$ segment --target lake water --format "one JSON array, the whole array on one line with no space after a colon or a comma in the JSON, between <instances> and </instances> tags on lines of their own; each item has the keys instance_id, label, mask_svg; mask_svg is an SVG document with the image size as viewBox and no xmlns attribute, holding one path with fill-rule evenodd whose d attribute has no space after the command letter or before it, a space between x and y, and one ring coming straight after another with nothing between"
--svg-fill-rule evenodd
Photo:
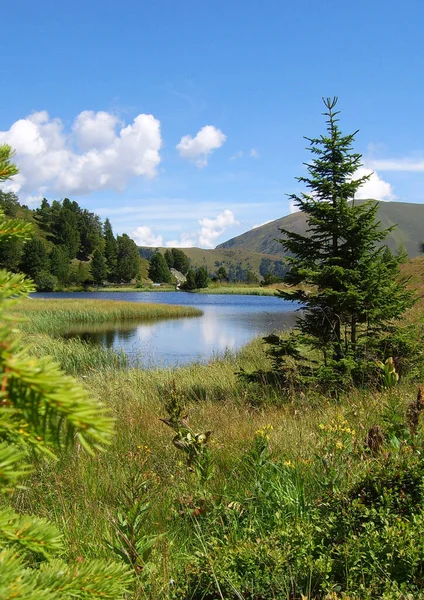
<instances>
[{"instance_id":1,"label":"lake water","mask_svg":"<svg viewBox=\"0 0 424 600\"><path fill-rule=\"evenodd\" d=\"M67 329L66 337L77 336L91 343L97 343L116 350L122 349L129 358L131 363L150 368L156 366L177 366L199 361L204 362L216 355L221 355L227 351L238 350L256 336L284 330L292 327L296 319L292 304L276 297L237 295L194 294L183 292L82 292L78 293L36 293L31 296L41 298L79 298L123 300L134 302L158 303L195 306L204 312L202 317L183 318L149 322L129 322L104 325L94 327L81 325Z\"/></svg>"}]
</instances>

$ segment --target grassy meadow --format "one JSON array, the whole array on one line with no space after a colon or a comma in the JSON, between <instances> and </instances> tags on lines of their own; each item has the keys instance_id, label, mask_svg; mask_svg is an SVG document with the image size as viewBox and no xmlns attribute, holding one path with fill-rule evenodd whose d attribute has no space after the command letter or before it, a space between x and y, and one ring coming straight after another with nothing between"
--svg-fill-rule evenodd
<instances>
[{"instance_id":1,"label":"grassy meadow","mask_svg":"<svg viewBox=\"0 0 424 600\"><path fill-rule=\"evenodd\" d=\"M20 304L19 315L30 318L21 324L36 353L53 355L65 370L79 376L90 393L107 404L116 420L116 436L107 452L92 458L79 448L55 462L36 461L34 473L13 499L16 508L50 518L60 526L66 538L69 558L81 561L89 557L106 557L125 561L135 571L132 599L243 600L355 600L424 598L424 469L422 458L424 438L419 421L421 407L417 381L401 380L396 386L385 388L377 380L374 389L353 389L336 399L324 396L317 390L289 394L277 385L246 384L237 374L243 370L248 372L271 367L260 338L239 351L206 364L195 364L176 369L141 370L128 368L123 357L91 349L77 340L67 341L53 335L63 320L152 318L149 305L133 305L136 315L122 303L95 301L87 308L82 301L27 301ZM422 298L408 316L409 324L424 322L424 259L415 259L406 270Z\"/></svg>"}]
</instances>

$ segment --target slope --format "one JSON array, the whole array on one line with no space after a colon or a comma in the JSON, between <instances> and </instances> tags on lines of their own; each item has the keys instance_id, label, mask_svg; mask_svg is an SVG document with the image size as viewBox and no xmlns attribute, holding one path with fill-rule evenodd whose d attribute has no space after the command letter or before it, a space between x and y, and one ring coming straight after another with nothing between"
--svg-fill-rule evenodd
<instances>
[{"instance_id":1,"label":"slope","mask_svg":"<svg viewBox=\"0 0 424 600\"><path fill-rule=\"evenodd\" d=\"M419 204L395 202L383 202L379 201L378 219L381 223L382 228L397 226L394 230L388 234L385 243L394 251L402 246L411 258L420 255L424 241L424 204ZM283 237L279 229L283 228L304 235L308 232L305 216L302 212L297 212L263 225L229 240L217 246L216 250L230 249L235 250L245 248L252 252L256 252L282 256L284 252L280 243L276 239ZM365 200L355 202L365 202Z\"/></svg>"}]
</instances>

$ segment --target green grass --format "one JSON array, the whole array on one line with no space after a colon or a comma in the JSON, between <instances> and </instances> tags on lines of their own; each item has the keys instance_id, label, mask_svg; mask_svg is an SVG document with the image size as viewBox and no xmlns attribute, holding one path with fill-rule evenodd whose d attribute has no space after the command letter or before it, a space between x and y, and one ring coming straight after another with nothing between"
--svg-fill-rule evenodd
<instances>
[{"instance_id":1,"label":"green grass","mask_svg":"<svg viewBox=\"0 0 424 600\"><path fill-rule=\"evenodd\" d=\"M262 287L255 285L250 286L246 285L217 285L212 284L207 288L196 290L197 293L204 294L216 294L220 295L233 294L247 295L266 296L276 296L276 290L272 288L268 288Z\"/></svg>"},{"instance_id":2,"label":"green grass","mask_svg":"<svg viewBox=\"0 0 424 600\"><path fill-rule=\"evenodd\" d=\"M270 368L261 339L256 339L237 353L229 353L206 364L195 364L176 369L141 370L128 367L109 351L105 354L77 340L68 341L35 332L28 338L37 354L50 353L69 372L77 374L92 395L106 403L116 420L116 437L106 453L92 457L80 449L53 463L37 461L34 475L12 500L17 508L51 518L63 529L69 557L80 561L87 557L117 559L109 545L119 513L130 519L129 497L148 506L140 518L139 542L160 536L143 555L132 600L204 600L264 600L300 598L323 600L423 599L421 571L424 533L422 455L424 451L424 434L422 424L415 438L408 437L407 410L417 393L416 384L402 383L392 390L352 389L336 400L319 394L317 390L288 394L281 387L244 383L236 373ZM209 446L215 472L207 483L200 483L193 468L188 468L179 438L162 420L167 414L166 405L176 395L184 406L183 419L196 432L212 431ZM368 430L377 424L385 434L382 450L373 454L365 445ZM422 286L422 263L418 259L405 269ZM410 314L410 320L423 320L424 307L421 301ZM37 309L27 309L28 301L21 312L35 320ZM358 489L363 490L364 501L358 504ZM373 484L382 486L373 498Z\"/></svg>"},{"instance_id":3,"label":"green grass","mask_svg":"<svg viewBox=\"0 0 424 600\"><path fill-rule=\"evenodd\" d=\"M113 323L127 321L140 322L161 319L169 319L202 316L202 311L192 307L150 303L138 303L110 300L70 299L61 299L28 299L20 303L15 310L16 315L25 319L21 324L22 329L32 332L53 334L63 332L69 325L82 323L90 324Z\"/></svg>"},{"instance_id":4,"label":"green grass","mask_svg":"<svg viewBox=\"0 0 424 600\"><path fill-rule=\"evenodd\" d=\"M63 355L68 342L56 340L49 346L46 335L45 346L37 349L42 353L48 351L72 372L79 371L84 384L93 396L106 402L116 420L116 436L112 446L105 455L91 457L82 452L63 457L59 463L39 463L30 485L15 497L16 507L52 518L64 530L70 557L114 557L103 540L111 539L113 519L125 504L125 496L135 489L138 476L143 478L142 499L151 504L143 519L143 536L163 535L154 545L148 568L154 570L139 581L136 597L156 600L169 598L169 580L182 576L181 570L187 561L199 561L203 555L216 562L217 574L225 577L219 551L210 544L213 539L228 536L221 550L229 553L234 544L242 551L251 527L258 545L285 527L278 514L285 515L295 536L295 521L301 518L306 532L313 504L326 491L321 482L325 473L319 454L323 441L319 424L345 419L356 433L355 452L342 454L342 463L334 465L340 472L341 489L349 489L369 469L379 469L379 458L372 465L363 453L363 441L370 426L381 422L389 392L368 392L352 391L336 403L317 394L299 395L288 401L280 388L245 385L235 374L241 369L252 370L269 366L261 340L255 340L238 353L215 360L206 365L196 364L177 369L137 370L111 364L96 365L93 357L83 343L73 340ZM165 404L175 384L184 403L188 421L195 431L213 431L210 445L216 473L206 487L199 486L193 473L187 470L183 455L172 443L174 433L159 419L166 416ZM415 387L403 386L396 391L401 405L406 407L416 392ZM269 458L260 459L257 448L268 425L272 426L267 442ZM210 513L196 515L203 502L211 503ZM79 356L75 369L70 361L72 356ZM227 519L233 520L233 525L225 524ZM180 598L192 597L181 592ZM301 479L292 479L291 472Z\"/></svg>"}]
</instances>

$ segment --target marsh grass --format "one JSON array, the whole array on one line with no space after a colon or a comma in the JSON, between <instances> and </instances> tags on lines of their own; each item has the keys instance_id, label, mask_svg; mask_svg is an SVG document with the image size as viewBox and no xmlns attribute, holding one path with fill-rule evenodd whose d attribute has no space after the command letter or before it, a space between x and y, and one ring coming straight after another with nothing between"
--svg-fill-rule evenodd
<instances>
[{"instance_id":1,"label":"marsh grass","mask_svg":"<svg viewBox=\"0 0 424 600\"><path fill-rule=\"evenodd\" d=\"M134 598L170 599L169 582L202 543L207 550L212 536L229 535L228 544L241 543L249 527L260 537L279 527L282 519L307 520L316 499L322 492L323 467L316 457L321 446L319 424L346 419L354 430L360 447L369 427L380 421L389 392L362 393L354 390L336 403L321 396L299 395L289 400L278 387L261 387L243 384L235 373L242 368L249 370L268 366L262 342L256 339L239 353L215 359L208 364L193 364L177 369L138 370L101 362L95 367L89 348L77 340L72 340L64 364L83 375L83 382L92 395L106 402L116 419L117 433L112 447L105 454L93 458L82 452L63 457L59 463L39 463L31 484L15 498L16 507L53 518L64 530L71 558L83 556L112 557L105 541L111 539L113 520L121 509L123 491L128 490L140 468L145 474L144 500L149 503L149 509L143 517L144 536L164 535L154 544L146 566L145 579L141 578ZM215 475L206 488L200 488L193 475L188 471L180 452L172 445L172 432L159 420L165 416L164 404L173 385L180 391L188 421L195 431L212 430L210 445L214 463ZM351 485L363 474L364 462L346 455L349 471L343 470L343 487ZM38 346L38 352L60 355L67 343L54 340L49 348L48 336L43 336L45 346ZM257 447L258 434L261 430L267 437L268 451L261 457ZM402 402L406 407L413 388L401 387L398 392Z\"/></svg>"},{"instance_id":2,"label":"marsh grass","mask_svg":"<svg viewBox=\"0 0 424 600\"><path fill-rule=\"evenodd\" d=\"M208 599L257 600L305 598L374 599L422 598L415 584L413 565L423 546L419 536L423 526L420 505L407 506L409 490L402 489L398 499L413 512L413 520L386 508L364 508L357 512L350 492L360 486L371 485L387 472L388 484L411 472L424 447L421 431L413 442L388 437L387 419L403 420L416 393L416 386L402 382L393 389L351 390L334 400L313 391L289 395L280 387L246 384L235 374L241 370L252 371L271 367L260 338L236 353L218 357L207 364L194 364L176 369L141 370L127 367L112 353L103 359L102 352L77 340L54 339L46 334L34 333L31 337L34 352L54 355L68 371L78 374L91 394L107 404L116 420L116 435L112 446L102 455L91 457L81 450L54 463L37 462L34 476L13 500L17 508L52 518L64 531L70 558L101 557L114 558L107 543L113 536L113 525L141 471L145 482L140 490L140 503L150 503L142 518L142 536L158 536L149 553L145 555L131 600ZM178 390L190 428L195 432L213 431L209 440L215 476L204 486L188 468L182 452L172 443L173 433L160 419L166 417L165 404L173 388ZM373 455L366 446L367 432L376 425L387 431L382 453ZM422 312L416 309L409 319L422 319ZM396 586L404 581L403 596ZM363 527L357 519L368 518ZM383 505L389 492L383 492Z\"/></svg>"},{"instance_id":3,"label":"marsh grass","mask_svg":"<svg viewBox=\"0 0 424 600\"><path fill-rule=\"evenodd\" d=\"M22 318L20 325L24 331L51 334L60 333L73 324L91 324L112 323L126 321L140 322L161 319L169 319L202 316L202 311L192 307L150 303L140 303L111 300L69 299L40 299L28 299L20 303L15 310L16 316Z\"/></svg>"},{"instance_id":4,"label":"marsh grass","mask_svg":"<svg viewBox=\"0 0 424 600\"><path fill-rule=\"evenodd\" d=\"M268 288L257 286L247 286L226 284L216 285L212 284L207 288L196 290L196 292L202 294L231 295L237 294L242 295L271 296L276 296L276 289L272 288Z\"/></svg>"}]
</instances>

